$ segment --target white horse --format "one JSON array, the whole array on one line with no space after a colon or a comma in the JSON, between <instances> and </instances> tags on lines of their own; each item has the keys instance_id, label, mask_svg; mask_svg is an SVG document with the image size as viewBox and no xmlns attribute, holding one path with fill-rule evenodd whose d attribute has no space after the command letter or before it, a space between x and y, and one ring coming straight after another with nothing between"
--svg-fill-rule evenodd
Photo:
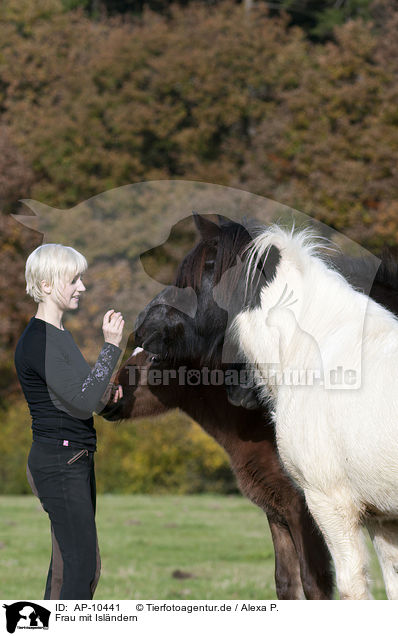
<instances>
[{"instance_id":1,"label":"white horse","mask_svg":"<svg viewBox=\"0 0 398 636\"><path fill-rule=\"evenodd\" d=\"M243 309L233 321L231 330L246 359L258 369L264 399L272 399L278 448L283 465L305 494L307 505L323 533L334 560L338 590L342 599L370 599L367 569L367 554L362 526L367 526L380 562L388 597L398 599L398 320L392 313L356 290L322 258L316 242L308 232L292 233L273 225L254 239L248 261L248 275L252 276L259 264L265 262L270 247L275 245L280 254L274 277L262 287L257 306ZM331 381L328 389L322 381L296 385L288 379L298 370L311 373L321 360L324 381L341 368L349 385L334 389ZM280 358L282 382L272 384L262 363Z\"/></svg>"}]
</instances>

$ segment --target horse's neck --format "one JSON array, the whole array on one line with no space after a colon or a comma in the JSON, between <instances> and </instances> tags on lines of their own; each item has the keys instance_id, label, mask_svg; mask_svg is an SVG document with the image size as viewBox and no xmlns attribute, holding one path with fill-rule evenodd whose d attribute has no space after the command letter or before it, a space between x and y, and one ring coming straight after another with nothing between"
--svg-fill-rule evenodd
<instances>
[{"instance_id":1,"label":"horse's neck","mask_svg":"<svg viewBox=\"0 0 398 636\"><path fill-rule=\"evenodd\" d=\"M316 258L311 258L310 264L301 274L301 280L296 284L297 272L293 272L293 280L288 282L298 297L298 302L290 307L294 315L296 323L294 330L289 319L281 320L280 326L281 340L281 357L285 367L317 370L321 369L324 374L339 366L355 369L359 372L363 328L368 299L354 289L337 273L327 268L325 264ZM281 288L283 280L278 284Z\"/></svg>"},{"instance_id":2,"label":"horse's neck","mask_svg":"<svg viewBox=\"0 0 398 636\"><path fill-rule=\"evenodd\" d=\"M210 435L229 452L229 446L233 445L239 434L238 430L240 418L237 408L232 406L228 401L225 388L221 386L219 387L206 386L191 389L188 387L180 387L178 406L195 421Z\"/></svg>"},{"instance_id":3,"label":"horse's neck","mask_svg":"<svg viewBox=\"0 0 398 636\"><path fill-rule=\"evenodd\" d=\"M241 344L249 362L260 363L279 363L281 369L319 370L325 361L327 367L335 363L339 357L345 361L356 358L361 325L364 317L364 307L362 313L360 296L336 273L327 269L322 262L314 257L301 268L290 260L282 262L272 283L261 291L261 307L240 314L237 319ZM339 337L344 343L340 346Z\"/></svg>"}]
</instances>

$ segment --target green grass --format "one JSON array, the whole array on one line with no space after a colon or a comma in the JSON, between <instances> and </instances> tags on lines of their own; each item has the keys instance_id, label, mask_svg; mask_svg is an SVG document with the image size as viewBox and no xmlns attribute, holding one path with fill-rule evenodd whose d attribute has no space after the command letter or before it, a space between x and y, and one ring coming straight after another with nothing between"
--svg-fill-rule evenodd
<instances>
[{"instance_id":1,"label":"green grass","mask_svg":"<svg viewBox=\"0 0 398 636\"><path fill-rule=\"evenodd\" d=\"M244 498L237 496L204 495L198 496L99 495L97 507L97 524L102 562L102 572L95 596L96 600L109 599L274 599L274 555L268 524L263 513ZM0 599L42 598L50 555L50 539L49 520L34 496L1 496L0 501ZM375 598L385 598L383 583L373 554L373 591ZM190 574L191 578L173 578L175 569Z\"/></svg>"}]
</instances>

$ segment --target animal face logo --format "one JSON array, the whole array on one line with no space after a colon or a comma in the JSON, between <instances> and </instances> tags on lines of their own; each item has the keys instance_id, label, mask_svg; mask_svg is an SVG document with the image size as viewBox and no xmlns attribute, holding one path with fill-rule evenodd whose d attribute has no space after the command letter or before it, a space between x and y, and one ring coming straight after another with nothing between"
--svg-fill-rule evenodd
<instances>
[{"instance_id":1,"label":"animal face logo","mask_svg":"<svg viewBox=\"0 0 398 636\"><path fill-rule=\"evenodd\" d=\"M79 311L79 320L87 329L81 329L81 334L89 331L90 343L103 345L99 330L93 329L94 319L98 323L107 309L115 305L127 319L122 349L139 315L152 299L164 291L168 283L175 279L176 267L197 242L198 234L191 216L191 210L197 210L202 218L219 217L219 229L223 225L222 218L248 226L243 217L263 227L275 223L283 227L311 227L317 235L331 239L344 256L366 259L370 264L361 280L360 288L368 294L381 261L351 240L305 214L271 200L241 190L200 182L162 180L128 185L101 193L68 209L56 209L38 201L27 199L21 200L25 207L22 214L11 214L15 221L41 234L43 243L60 243L74 247L85 255L89 263L87 297L97 309L97 315L93 317L83 301ZM238 259L214 292L213 299L219 307L227 311L229 326L235 314L242 308L241 300L246 294L243 264ZM172 286L160 298L163 303L181 312L194 322L197 317L198 299L193 288L180 289ZM243 362L243 354L235 344L225 340L223 352L223 362ZM298 316L297 305L280 307L269 314L269 320L280 330L280 316L289 317L289 311ZM250 287L248 295L256 304L258 293L263 287L261 279L255 290ZM207 238L210 243L217 240L217 224ZM140 257L147 253L150 267L144 267ZM84 345L83 336L78 333L78 345ZM358 329L362 330L365 317L365 311ZM27 216L25 208L30 208L33 214Z\"/></svg>"},{"instance_id":2,"label":"animal face logo","mask_svg":"<svg viewBox=\"0 0 398 636\"><path fill-rule=\"evenodd\" d=\"M29 601L20 601L9 605L5 604L3 606L6 611L6 626L8 633L13 634L16 629L48 629L49 623L49 619L51 612L47 609L39 605Z\"/></svg>"}]
</instances>

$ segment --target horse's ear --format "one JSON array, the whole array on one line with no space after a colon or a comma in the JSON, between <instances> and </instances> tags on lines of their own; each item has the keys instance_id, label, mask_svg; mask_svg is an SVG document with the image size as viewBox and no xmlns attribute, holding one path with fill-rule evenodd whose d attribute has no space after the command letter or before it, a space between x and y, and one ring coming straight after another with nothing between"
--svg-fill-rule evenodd
<instances>
[{"instance_id":1,"label":"horse's ear","mask_svg":"<svg viewBox=\"0 0 398 636\"><path fill-rule=\"evenodd\" d=\"M223 215L217 214L217 218L220 226L227 226L231 224L231 220Z\"/></svg>"},{"instance_id":2,"label":"horse's ear","mask_svg":"<svg viewBox=\"0 0 398 636\"><path fill-rule=\"evenodd\" d=\"M202 238L206 240L213 239L219 236L220 232L220 227L215 223L203 216L194 211L192 212L195 224Z\"/></svg>"}]
</instances>

